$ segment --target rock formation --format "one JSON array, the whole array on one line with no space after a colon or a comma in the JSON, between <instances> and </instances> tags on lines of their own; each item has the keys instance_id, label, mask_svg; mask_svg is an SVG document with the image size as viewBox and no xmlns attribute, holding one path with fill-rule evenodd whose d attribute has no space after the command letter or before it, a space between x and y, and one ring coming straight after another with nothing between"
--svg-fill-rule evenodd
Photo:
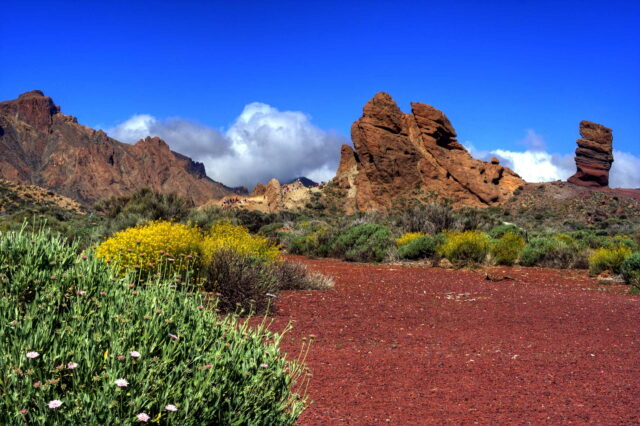
<instances>
[{"instance_id":1,"label":"rock formation","mask_svg":"<svg viewBox=\"0 0 640 426\"><path fill-rule=\"evenodd\" d=\"M500 165L497 160L486 162L474 159L456 139L456 132L444 113L433 107L420 103L412 103L412 114L404 114L388 94L382 92L375 95L364 107L363 116L352 125L351 134L355 150L346 144L342 148L340 165L333 183L346 190L346 211L389 208L397 198L411 198L429 193L452 200L455 205L480 207L498 204L511 197L514 190L525 183L515 172Z\"/></svg>"},{"instance_id":2,"label":"rock formation","mask_svg":"<svg viewBox=\"0 0 640 426\"><path fill-rule=\"evenodd\" d=\"M612 130L602 125L587 121L580 121L580 132L581 138L577 140L578 146L575 157L577 172L567 180L574 184L591 187L608 187L609 173L613 160L612 147Z\"/></svg>"},{"instance_id":3,"label":"rock formation","mask_svg":"<svg viewBox=\"0 0 640 426\"><path fill-rule=\"evenodd\" d=\"M201 204L212 198L219 198L232 192L232 189L210 179L206 175L203 165L171 150L164 141L156 137L143 139L132 145L123 143L110 138L103 132L78 124L76 118L60 113L60 108L39 90L20 95L18 99L0 103L0 178L48 188L68 197L87 203L113 195L123 195L144 187L163 192L174 192L193 201L197 204Z\"/></svg>"},{"instance_id":4,"label":"rock formation","mask_svg":"<svg viewBox=\"0 0 640 426\"><path fill-rule=\"evenodd\" d=\"M247 195L229 195L217 200L212 200L202 207L215 206L226 208L234 208L250 210L255 210L267 213L271 213L289 210L301 210L305 208L314 195L320 195L321 188L319 186L307 187L298 178L287 184L281 184L277 179L273 178L266 184L258 183L252 192Z\"/></svg>"}]
</instances>

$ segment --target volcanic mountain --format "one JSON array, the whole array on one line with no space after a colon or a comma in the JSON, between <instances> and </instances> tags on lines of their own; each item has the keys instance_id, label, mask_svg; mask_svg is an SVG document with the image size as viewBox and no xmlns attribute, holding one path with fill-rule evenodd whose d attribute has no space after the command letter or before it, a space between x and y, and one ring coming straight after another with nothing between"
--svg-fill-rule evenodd
<instances>
[{"instance_id":1,"label":"volcanic mountain","mask_svg":"<svg viewBox=\"0 0 640 426\"><path fill-rule=\"evenodd\" d=\"M220 198L236 191L206 177L204 165L169 149L166 142L156 137L147 137L132 145L120 142L109 137L103 132L78 124L75 117L62 114L51 98L44 95L41 91L35 90L21 95L15 100L0 102L0 178L44 187L84 203L90 203L109 196L127 194L145 186L160 192L174 192L200 205L213 198Z\"/></svg>"},{"instance_id":2,"label":"volcanic mountain","mask_svg":"<svg viewBox=\"0 0 640 426\"><path fill-rule=\"evenodd\" d=\"M380 91L364 107L362 117L352 124L351 132L354 149L347 145L342 146L340 166L332 183L346 191L346 211L390 208L397 199L410 199L430 194L440 198L450 199L457 206L485 207L499 204L510 198L514 191L525 183L514 171L499 164L497 159L487 162L473 158L456 139L456 132L443 112L429 105L421 103L412 103L412 114L404 114L389 94Z\"/></svg>"}]
</instances>

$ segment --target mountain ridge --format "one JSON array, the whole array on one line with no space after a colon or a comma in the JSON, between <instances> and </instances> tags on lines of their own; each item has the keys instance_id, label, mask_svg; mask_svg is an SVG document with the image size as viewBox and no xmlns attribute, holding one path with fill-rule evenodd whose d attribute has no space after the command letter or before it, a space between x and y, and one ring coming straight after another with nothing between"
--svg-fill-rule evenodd
<instances>
[{"instance_id":1,"label":"mountain ridge","mask_svg":"<svg viewBox=\"0 0 640 426\"><path fill-rule=\"evenodd\" d=\"M160 192L174 192L200 205L213 198L218 198L243 190L228 187L207 177L203 164L170 149L167 143L158 137L148 137L129 145L109 137L104 131L92 129L78 123L75 117L61 113L61 108L40 90L34 90L20 95L17 99L0 102L0 151L3 155L0 159L0 178L50 189L86 204L111 196L125 195L145 186Z\"/></svg>"}]
</instances>

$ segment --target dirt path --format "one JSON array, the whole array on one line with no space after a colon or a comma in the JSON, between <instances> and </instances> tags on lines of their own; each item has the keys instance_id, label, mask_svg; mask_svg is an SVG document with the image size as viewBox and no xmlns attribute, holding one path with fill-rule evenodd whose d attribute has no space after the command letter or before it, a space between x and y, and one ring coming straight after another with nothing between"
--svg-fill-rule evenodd
<instances>
[{"instance_id":1,"label":"dirt path","mask_svg":"<svg viewBox=\"0 0 640 426\"><path fill-rule=\"evenodd\" d=\"M332 260L311 260L296 258L312 268L336 278L336 289L326 292L287 292L281 298L274 328L294 319L294 328L284 345L286 352L295 353L303 336L317 335L308 360L313 376L309 391L313 404L300 419L299 424L363 424L502 423L533 424L588 423L611 424L640 423L640 297L624 294L621 286L600 286L582 272L535 269L501 269L516 280L496 282L485 280L481 272L350 264Z\"/></svg>"}]
</instances>

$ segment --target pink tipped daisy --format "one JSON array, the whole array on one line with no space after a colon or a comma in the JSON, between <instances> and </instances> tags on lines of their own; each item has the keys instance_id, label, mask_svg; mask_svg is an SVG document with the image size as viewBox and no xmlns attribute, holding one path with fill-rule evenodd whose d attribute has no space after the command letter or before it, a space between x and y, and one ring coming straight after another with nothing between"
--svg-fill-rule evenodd
<instances>
[{"instance_id":1,"label":"pink tipped daisy","mask_svg":"<svg viewBox=\"0 0 640 426\"><path fill-rule=\"evenodd\" d=\"M115 380L114 384L115 384L119 387L127 387L129 383L128 382L126 379L120 378L122 379L119 379Z\"/></svg>"},{"instance_id":2,"label":"pink tipped daisy","mask_svg":"<svg viewBox=\"0 0 640 426\"><path fill-rule=\"evenodd\" d=\"M169 333L168 336L172 339L177 340L180 338L177 335Z\"/></svg>"},{"instance_id":3,"label":"pink tipped daisy","mask_svg":"<svg viewBox=\"0 0 640 426\"><path fill-rule=\"evenodd\" d=\"M62 401L58 400L51 400L48 404L48 408L52 409L56 409L58 408L62 405Z\"/></svg>"},{"instance_id":4,"label":"pink tipped daisy","mask_svg":"<svg viewBox=\"0 0 640 426\"><path fill-rule=\"evenodd\" d=\"M140 414L136 415L137 419L142 422L147 422L150 418L151 417L147 414L143 412L144 413L138 413Z\"/></svg>"},{"instance_id":5,"label":"pink tipped daisy","mask_svg":"<svg viewBox=\"0 0 640 426\"><path fill-rule=\"evenodd\" d=\"M83 295L87 293L86 292L85 290L77 290L77 292L75 292L79 295Z\"/></svg>"},{"instance_id":6,"label":"pink tipped daisy","mask_svg":"<svg viewBox=\"0 0 640 426\"><path fill-rule=\"evenodd\" d=\"M172 412L174 412L178 410L178 409L175 405L171 404L167 404L165 407L166 410Z\"/></svg>"},{"instance_id":7,"label":"pink tipped daisy","mask_svg":"<svg viewBox=\"0 0 640 426\"><path fill-rule=\"evenodd\" d=\"M74 362L71 362L67 364L67 368L70 369L74 369L78 367L78 364Z\"/></svg>"},{"instance_id":8,"label":"pink tipped daisy","mask_svg":"<svg viewBox=\"0 0 640 426\"><path fill-rule=\"evenodd\" d=\"M33 351L26 353L26 357L30 359L34 359L40 356L41 355L37 352Z\"/></svg>"},{"instance_id":9,"label":"pink tipped daisy","mask_svg":"<svg viewBox=\"0 0 640 426\"><path fill-rule=\"evenodd\" d=\"M260 368L264 369L268 368L268 364L264 363L261 363L260 366Z\"/></svg>"},{"instance_id":10,"label":"pink tipped daisy","mask_svg":"<svg viewBox=\"0 0 640 426\"><path fill-rule=\"evenodd\" d=\"M132 358L138 358L142 355L137 351L130 351L130 353L129 353Z\"/></svg>"}]
</instances>

